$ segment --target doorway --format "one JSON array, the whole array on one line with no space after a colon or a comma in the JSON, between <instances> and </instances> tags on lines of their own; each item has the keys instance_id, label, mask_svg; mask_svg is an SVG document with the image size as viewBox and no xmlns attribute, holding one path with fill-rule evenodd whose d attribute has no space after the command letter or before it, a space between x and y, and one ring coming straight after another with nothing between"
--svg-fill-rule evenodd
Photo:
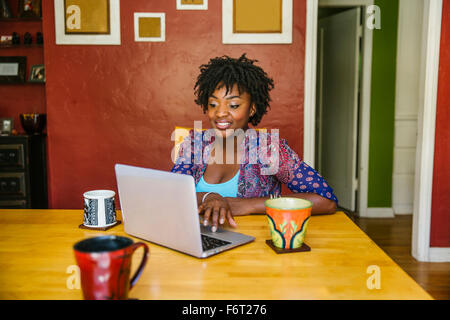
<instances>
[{"instance_id":1,"label":"doorway","mask_svg":"<svg viewBox=\"0 0 450 320\"><path fill-rule=\"evenodd\" d=\"M417 145L415 169L412 245L412 254L418 261L448 261L448 253L437 251L441 248L430 248L430 230L434 144L437 88L439 61L442 10L443 6L442 0L423 2L423 23L421 35L420 74L420 82L418 90L419 98ZM370 73L372 62L372 40L373 34L371 28L363 28L363 43L362 48L360 106L359 110L358 172L357 212L360 217L370 217L372 213L368 212L368 181L370 106L371 84ZM305 75L304 141L303 161L313 165L315 164L316 74L318 12L319 0L306 0L307 13L306 24ZM333 6L340 5L344 2L352 6L359 5L364 7L363 13L373 4L373 0L320 0L321 5Z\"/></svg>"},{"instance_id":2,"label":"doorway","mask_svg":"<svg viewBox=\"0 0 450 320\"><path fill-rule=\"evenodd\" d=\"M362 82L363 69L361 64L363 51L363 23L362 16L363 8L359 6L349 7L319 7L318 12L317 45L316 95L315 116L315 166L318 170L333 187L341 208L354 213L358 207L358 183L359 171L358 164L359 137ZM365 71L370 73L370 69Z\"/></svg>"}]
</instances>

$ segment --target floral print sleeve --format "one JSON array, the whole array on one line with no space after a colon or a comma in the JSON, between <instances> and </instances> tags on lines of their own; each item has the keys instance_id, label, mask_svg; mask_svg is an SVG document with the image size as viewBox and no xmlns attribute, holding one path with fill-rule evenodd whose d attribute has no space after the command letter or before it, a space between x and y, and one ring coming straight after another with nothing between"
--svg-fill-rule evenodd
<instances>
[{"instance_id":1,"label":"floral print sleeve","mask_svg":"<svg viewBox=\"0 0 450 320\"><path fill-rule=\"evenodd\" d=\"M338 203L338 199L334 194L332 189L321 175L311 167L301 160L296 153L288 145L284 139L280 139L280 148L279 153L280 157L279 162L279 169L276 177L283 183L287 185L290 190L296 193L304 192L305 193L315 193L320 195L325 198L332 200Z\"/></svg>"},{"instance_id":2,"label":"floral print sleeve","mask_svg":"<svg viewBox=\"0 0 450 320\"><path fill-rule=\"evenodd\" d=\"M192 136L191 131L189 135L184 139L180 146L178 154L171 172L185 174L189 175L193 175L193 167L194 165L192 148Z\"/></svg>"}]
</instances>

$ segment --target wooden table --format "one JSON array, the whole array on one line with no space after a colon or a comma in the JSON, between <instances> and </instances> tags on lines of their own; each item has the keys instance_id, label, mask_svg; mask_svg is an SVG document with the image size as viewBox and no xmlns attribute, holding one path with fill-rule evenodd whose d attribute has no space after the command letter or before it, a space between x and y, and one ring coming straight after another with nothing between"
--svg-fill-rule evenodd
<instances>
[{"instance_id":1,"label":"wooden table","mask_svg":"<svg viewBox=\"0 0 450 320\"><path fill-rule=\"evenodd\" d=\"M239 232L255 236L256 241L206 259L199 259L150 243L150 255L148 263L139 281L130 293L130 297L142 299L326 299L432 299L427 293L395 263L341 211L333 215L312 217L308 228L305 242L313 249L309 252L277 254L264 243L270 237L266 216L255 215L236 218ZM94 231L77 228L83 219L83 210L12 210L2 209L0 213L0 299L82 299L82 291L73 287L74 272L71 266L76 264L72 247L74 243L84 238L107 234L125 235L122 224L107 231ZM381 289L369 288L367 283L375 276L374 271L378 266ZM136 269L142 254L141 249L134 254L132 272Z\"/></svg>"}]
</instances>

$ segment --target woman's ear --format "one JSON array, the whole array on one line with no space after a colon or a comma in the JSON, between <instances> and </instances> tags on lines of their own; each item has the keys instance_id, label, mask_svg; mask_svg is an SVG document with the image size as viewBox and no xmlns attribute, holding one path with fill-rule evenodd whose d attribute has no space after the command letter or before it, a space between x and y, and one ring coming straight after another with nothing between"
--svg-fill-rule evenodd
<instances>
[{"instance_id":1,"label":"woman's ear","mask_svg":"<svg viewBox=\"0 0 450 320\"><path fill-rule=\"evenodd\" d=\"M250 112L249 116L251 117L255 115L256 111L256 108L254 104L252 104L250 111Z\"/></svg>"}]
</instances>

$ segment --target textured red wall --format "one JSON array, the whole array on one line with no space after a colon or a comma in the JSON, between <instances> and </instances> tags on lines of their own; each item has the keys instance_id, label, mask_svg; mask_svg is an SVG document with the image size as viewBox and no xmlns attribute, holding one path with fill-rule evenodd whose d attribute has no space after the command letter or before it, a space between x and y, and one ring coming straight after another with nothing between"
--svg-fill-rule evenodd
<instances>
[{"instance_id":1,"label":"textured red wall","mask_svg":"<svg viewBox=\"0 0 450 320\"><path fill-rule=\"evenodd\" d=\"M170 138L174 126L193 126L194 120L204 120L205 116L194 102L193 88L200 64L208 62L209 58L226 54L236 57L245 52L248 57L259 60L261 65L274 79L276 87L272 95L272 109L259 125L268 128L280 128L280 133L301 156L303 145L303 117L305 21L306 11L305 1L294 1L293 45L222 45L222 30L221 1L209 1L209 9L205 11L176 11L176 1L159 1L137 0L133 1L121 1L121 34L122 44L118 46L56 46L55 41L54 12L53 1L43 1L45 45L45 59L47 78L46 92L47 98L49 149L49 184L50 204L52 208L82 208L82 192L93 189L116 189L114 163L122 163L167 170L173 166L170 155L173 144ZM133 12L166 12L166 43L134 43Z\"/></svg>"},{"instance_id":2,"label":"textured red wall","mask_svg":"<svg viewBox=\"0 0 450 320\"><path fill-rule=\"evenodd\" d=\"M439 70L436 122L435 145L434 163L431 224L430 237L430 247L450 247L450 168L449 164L450 160L450 126L448 125L450 121L450 0L443 0L443 8Z\"/></svg>"}]
</instances>

